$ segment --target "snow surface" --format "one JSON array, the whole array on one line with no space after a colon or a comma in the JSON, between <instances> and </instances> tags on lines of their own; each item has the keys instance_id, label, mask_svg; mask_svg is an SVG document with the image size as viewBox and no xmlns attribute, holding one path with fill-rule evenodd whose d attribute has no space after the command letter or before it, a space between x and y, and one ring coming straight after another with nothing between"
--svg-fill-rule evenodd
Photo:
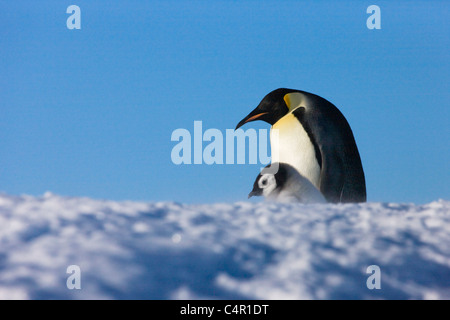
<instances>
[{"instance_id":1,"label":"snow surface","mask_svg":"<svg viewBox=\"0 0 450 320\"><path fill-rule=\"evenodd\" d=\"M0 195L0 299L248 299L450 299L450 202L441 200L426 205L373 203L338 205L325 204L315 205L240 202L227 204L189 205L163 202L149 203L103 201L86 198L67 198L47 193L41 197ZM81 290L70 290L66 288L67 268L70 264L81 267ZM366 285L367 269L371 265L378 265L381 270L381 290L369 290Z\"/></svg>"}]
</instances>

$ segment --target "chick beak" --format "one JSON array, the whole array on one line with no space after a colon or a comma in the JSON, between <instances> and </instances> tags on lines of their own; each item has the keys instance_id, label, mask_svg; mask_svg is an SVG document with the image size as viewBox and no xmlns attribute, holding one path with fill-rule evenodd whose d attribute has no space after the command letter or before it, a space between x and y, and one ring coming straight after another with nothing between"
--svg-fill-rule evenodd
<instances>
[{"instance_id":1,"label":"chick beak","mask_svg":"<svg viewBox=\"0 0 450 320\"><path fill-rule=\"evenodd\" d=\"M248 199L249 199L254 196L257 196L257 193L255 191L251 191L248 195Z\"/></svg>"}]
</instances>

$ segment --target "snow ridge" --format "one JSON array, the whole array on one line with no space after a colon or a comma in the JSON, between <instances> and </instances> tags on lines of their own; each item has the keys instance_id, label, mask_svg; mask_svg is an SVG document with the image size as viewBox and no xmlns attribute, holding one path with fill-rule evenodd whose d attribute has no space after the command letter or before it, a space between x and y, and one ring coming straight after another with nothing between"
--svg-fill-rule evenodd
<instances>
[{"instance_id":1,"label":"snow ridge","mask_svg":"<svg viewBox=\"0 0 450 320\"><path fill-rule=\"evenodd\" d=\"M304 205L263 202L255 204L246 202L193 205L164 202L147 203L137 202L120 202L82 198L72 198L46 193L41 197L0 195L0 299L450 299L450 201L440 200L424 205L385 203ZM81 290L68 290L66 268L71 265L78 265L81 270ZM366 268L371 265L378 265L381 270L381 290L368 290Z\"/></svg>"}]
</instances>

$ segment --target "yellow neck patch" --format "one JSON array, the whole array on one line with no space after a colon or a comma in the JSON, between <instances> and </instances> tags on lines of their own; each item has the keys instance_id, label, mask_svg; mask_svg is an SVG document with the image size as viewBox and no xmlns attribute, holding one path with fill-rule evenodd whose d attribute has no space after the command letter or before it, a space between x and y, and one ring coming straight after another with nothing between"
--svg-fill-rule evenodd
<instances>
[{"instance_id":1,"label":"yellow neck patch","mask_svg":"<svg viewBox=\"0 0 450 320\"><path fill-rule=\"evenodd\" d=\"M293 111L294 110L298 107L300 106L304 99L302 94L298 92L291 92L293 93L289 93L284 96L284 100L289 109L289 111Z\"/></svg>"}]
</instances>

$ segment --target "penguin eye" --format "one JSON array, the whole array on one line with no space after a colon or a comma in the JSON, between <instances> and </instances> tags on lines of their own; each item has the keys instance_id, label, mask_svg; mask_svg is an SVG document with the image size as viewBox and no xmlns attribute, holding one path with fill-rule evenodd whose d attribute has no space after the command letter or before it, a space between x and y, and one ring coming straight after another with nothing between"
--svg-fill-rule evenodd
<instances>
[{"instance_id":1,"label":"penguin eye","mask_svg":"<svg viewBox=\"0 0 450 320\"><path fill-rule=\"evenodd\" d=\"M266 186L268 182L267 179L263 179L262 181L262 185L265 186Z\"/></svg>"}]
</instances>

